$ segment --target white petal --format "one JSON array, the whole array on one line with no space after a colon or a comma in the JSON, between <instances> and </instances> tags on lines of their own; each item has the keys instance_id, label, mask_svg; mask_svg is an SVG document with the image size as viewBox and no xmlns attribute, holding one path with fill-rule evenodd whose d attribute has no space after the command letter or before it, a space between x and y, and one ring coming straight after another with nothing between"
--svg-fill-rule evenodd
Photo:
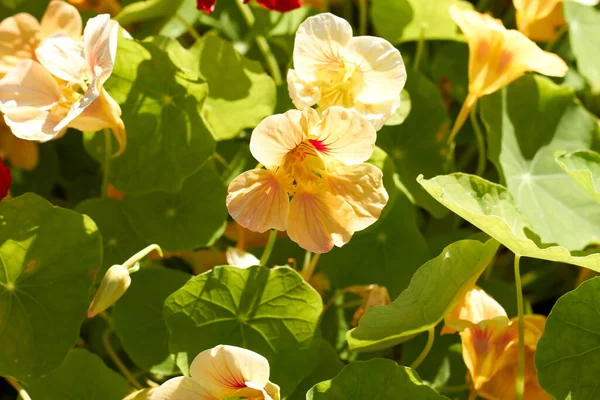
<instances>
[{"instance_id":1,"label":"white petal","mask_svg":"<svg viewBox=\"0 0 600 400\"><path fill-rule=\"evenodd\" d=\"M31 60L26 60L21 63L0 80L0 109L4 112L11 108L20 107L35 107L45 109L49 109L59 101L62 95L60 88L54 77L43 67L38 63Z\"/></svg>"},{"instance_id":2,"label":"white petal","mask_svg":"<svg viewBox=\"0 0 600 400\"><path fill-rule=\"evenodd\" d=\"M252 254L240 249L235 247L229 246L226 250L226 257L228 265L235 266L241 268L248 268L256 265L260 265L260 260Z\"/></svg>"},{"instance_id":3,"label":"white petal","mask_svg":"<svg viewBox=\"0 0 600 400\"><path fill-rule=\"evenodd\" d=\"M97 89L96 80L95 78L94 80L89 86L87 90L79 100L73 104L65 118L61 120L59 124L55 127L55 131L57 132L65 128L79 116L100 96L100 91Z\"/></svg>"},{"instance_id":4,"label":"white petal","mask_svg":"<svg viewBox=\"0 0 600 400\"><path fill-rule=\"evenodd\" d=\"M159 387L154 389L149 400L215 400L215 398L209 395L201 385L193 379L188 377L179 377L168 380Z\"/></svg>"},{"instance_id":5,"label":"white petal","mask_svg":"<svg viewBox=\"0 0 600 400\"><path fill-rule=\"evenodd\" d=\"M55 76L68 82L79 83L82 79L85 66L85 61L83 57L83 50L81 43L63 34L52 36L42 42L36 50L36 56L39 62L51 73Z\"/></svg>"},{"instance_id":6,"label":"white petal","mask_svg":"<svg viewBox=\"0 0 600 400\"><path fill-rule=\"evenodd\" d=\"M4 114L4 119L14 135L22 139L43 142L51 140L59 136L62 132L53 130L61 119L47 111L32 107L20 107L9 110Z\"/></svg>"},{"instance_id":7,"label":"white petal","mask_svg":"<svg viewBox=\"0 0 600 400\"><path fill-rule=\"evenodd\" d=\"M287 77L289 95L292 101L297 108L301 110L305 108L310 107L315 104L317 104L320 99L321 95L320 89L317 83L309 82L305 82L301 80L293 69L289 69Z\"/></svg>"},{"instance_id":8,"label":"white petal","mask_svg":"<svg viewBox=\"0 0 600 400\"><path fill-rule=\"evenodd\" d=\"M396 111L400 107L401 97L399 94L396 98L379 102L366 104L364 103L356 102L354 108L366 118L374 127L376 131L382 128L385 123Z\"/></svg>"},{"instance_id":9,"label":"white petal","mask_svg":"<svg viewBox=\"0 0 600 400\"><path fill-rule=\"evenodd\" d=\"M88 20L84 32L84 53L88 64L89 70L93 75L96 85L102 86L112 73L116 56L118 37L118 22L110 20L110 15L106 14L102 14Z\"/></svg>"}]
</instances>

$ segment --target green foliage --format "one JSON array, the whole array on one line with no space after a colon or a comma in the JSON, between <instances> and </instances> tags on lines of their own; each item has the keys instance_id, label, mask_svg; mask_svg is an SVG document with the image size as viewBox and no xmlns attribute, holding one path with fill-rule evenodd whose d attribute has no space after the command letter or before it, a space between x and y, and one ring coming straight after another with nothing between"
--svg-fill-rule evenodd
<instances>
[{"instance_id":1,"label":"green foliage","mask_svg":"<svg viewBox=\"0 0 600 400\"><path fill-rule=\"evenodd\" d=\"M587 80L593 92L597 94L600 93L600 10L579 3L575 1L566 1L564 4L564 12L565 18L570 26L569 36L571 48L577 60L577 65L580 72Z\"/></svg>"},{"instance_id":2,"label":"green foliage","mask_svg":"<svg viewBox=\"0 0 600 400\"><path fill-rule=\"evenodd\" d=\"M600 203L600 154L593 151L580 150L567 153L561 153L556 157L556 161L562 169L593 197L596 201Z\"/></svg>"}]
</instances>

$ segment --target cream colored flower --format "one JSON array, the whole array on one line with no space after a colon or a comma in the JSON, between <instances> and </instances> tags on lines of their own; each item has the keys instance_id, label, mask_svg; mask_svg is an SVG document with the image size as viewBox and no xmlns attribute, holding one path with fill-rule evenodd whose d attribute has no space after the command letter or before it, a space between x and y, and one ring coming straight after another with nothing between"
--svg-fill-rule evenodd
<instances>
[{"instance_id":1,"label":"cream colored flower","mask_svg":"<svg viewBox=\"0 0 600 400\"><path fill-rule=\"evenodd\" d=\"M560 57L555 54L544 51L519 31L506 29L501 21L484 14L451 6L449 10L451 16L461 29L467 38L469 47L469 92L449 137L452 141L470 111L480 97L494 92L514 81L529 71L533 71L550 76L564 76L568 69L567 65Z\"/></svg>"},{"instance_id":2,"label":"cream colored flower","mask_svg":"<svg viewBox=\"0 0 600 400\"><path fill-rule=\"evenodd\" d=\"M106 128L112 129L120 146L119 154L126 145L125 127L120 117L121 111L119 106L103 87L112 72L116 55L118 24L105 14L90 19L86 25L82 42L64 34L56 34L43 41L35 51L38 61L26 60L21 62L0 80L0 109L4 114L5 122L16 136L23 139L44 142L61 136L68 126L84 131L96 131Z\"/></svg>"},{"instance_id":3,"label":"cream colored flower","mask_svg":"<svg viewBox=\"0 0 600 400\"><path fill-rule=\"evenodd\" d=\"M299 110L318 104L320 111L332 106L338 106L355 109L365 116L378 130L400 105L400 95L406 80L406 72L400 52L387 41L378 37L364 36L352 37L352 28L347 21L327 12L309 18L300 25L296 34L293 55L294 69L289 70L287 78L290 97Z\"/></svg>"},{"instance_id":4,"label":"cream colored flower","mask_svg":"<svg viewBox=\"0 0 600 400\"><path fill-rule=\"evenodd\" d=\"M35 51L42 40L54 34L62 33L76 40L81 37L82 25L81 18L76 8L61 0L51 0L40 23L30 14L20 13L5 19L0 23L0 77L7 73L22 61L29 59L36 60Z\"/></svg>"},{"instance_id":5,"label":"cream colored flower","mask_svg":"<svg viewBox=\"0 0 600 400\"><path fill-rule=\"evenodd\" d=\"M193 361L190 367L190 377L179 377L170 379L158 388L154 389L149 400L222 400L233 397L239 397L251 400L280 400L279 387L269 381L270 369L267 359L253 351L233 346L219 345L211 349L203 351Z\"/></svg>"},{"instance_id":6,"label":"cream colored flower","mask_svg":"<svg viewBox=\"0 0 600 400\"><path fill-rule=\"evenodd\" d=\"M227 265L234 266L241 268L248 268L253 266L260 265L260 260L252 254L245 251L245 250L235 247L230 246L226 249L225 256L226 254Z\"/></svg>"},{"instance_id":7,"label":"cream colored flower","mask_svg":"<svg viewBox=\"0 0 600 400\"><path fill-rule=\"evenodd\" d=\"M263 232L270 229L287 230L288 236L302 247L313 252L322 253L330 251L334 245L339 247L348 242L355 231L364 229L378 219L389 197L382 183L382 172L375 166L364 163L371 155L375 145L376 133L372 125L356 111L334 106L324 111L321 116L312 108L307 108L302 111L293 110L266 118L255 128L250 141L251 154L267 169L256 169L245 172L231 182L226 202L230 214L241 226L257 232Z\"/></svg>"}]
</instances>

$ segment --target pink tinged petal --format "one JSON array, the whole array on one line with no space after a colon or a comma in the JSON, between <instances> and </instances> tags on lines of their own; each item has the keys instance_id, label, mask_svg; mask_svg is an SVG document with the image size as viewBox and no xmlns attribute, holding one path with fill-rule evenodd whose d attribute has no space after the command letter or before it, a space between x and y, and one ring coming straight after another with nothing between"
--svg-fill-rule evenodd
<instances>
[{"instance_id":1,"label":"pink tinged petal","mask_svg":"<svg viewBox=\"0 0 600 400\"><path fill-rule=\"evenodd\" d=\"M61 98L62 94L59 85L51 74L43 67L38 63L31 60L26 60L21 63L0 80L0 109L5 113L10 109L17 107L35 107L48 110L57 103Z\"/></svg>"},{"instance_id":2,"label":"pink tinged petal","mask_svg":"<svg viewBox=\"0 0 600 400\"><path fill-rule=\"evenodd\" d=\"M293 54L294 67L298 76L302 79L308 81L314 81L325 76L334 69L343 69L343 63L342 58L345 46L352 37L352 28L346 20L329 13L323 13L308 18L300 25L296 33Z\"/></svg>"},{"instance_id":3,"label":"pink tinged petal","mask_svg":"<svg viewBox=\"0 0 600 400\"><path fill-rule=\"evenodd\" d=\"M236 222L246 228L256 232L264 232L270 229L285 230L289 209L289 201L287 189L292 183L291 178L283 177L269 170L255 169L243 173L234 179L229 185L226 203L229 212Z\"/></svg>"},{"instance_id":4,"label":"pink tinged petal","mask_svg":"<svg viewBox=\"0 0 600 400\"><path fill-rule=\"evenodd\" d=\"M257 125L252 134L250 142L250 150L255 159L264 165L270 167L280 166L285 156L307 138L308 130L312 130L319 118L317 112L312 109L308 108L302 111L296 110L290 110L283 114L277 114L266 118Z\"/></svg>"},{"instance_id":5,"label":"pink tinged petal","mask_svg":"<svg viewBox=\"0 0 600 400\"><path fill-rule=\"evenodd\" d=\"M22 61L28 59L32 59L35 57L34 50L38 43L38 39L40 27L38 21L31 15L24 13L19 13L0 22L0 76L5 74L15 67Z\"/></svg>"},{"instance_id":6,"label":"pink tinged petal","mask_svg":"<svg viewBox=\"0 0 600 400\"><path fill-rule=\"evenodd\" d=\"M321 92L317 83L311 82L305 82L299 78L294 69L289 69L287 77L289 95L292 101L297 108L302 110L303 109L318 103L321 97Z\"/></svg>"},{"instance_id":7,"label":"pink tinged petal","mask_svg":"<svg viewBox=\"0 0 600 400\"><path fill-rule=\"evenodd\" d=\"M159 387L154 389L150 397L150 400L221 400L211 395L200 384L193 379L188 377L177 377L168 380Z\"/></svg>"},{"instance_id":8,"label":"pink tinged petal","mask_svg":"<svg viewBox=\"0 0 600 400\"><path fill-rule=\"evenodd\" d=\"M85 93L83 94L81 98L74 103L69 110L68 113L60 122L55 128L56 133L70 125L74 127L73 122L77 118L100 96L100 92L97 88L95 79L89 86Z\"/></svg>"},{"instance_id":9,"label":"pink tinged petal","mask_svg":"<svg viewBox=\"0 0 600 400\"><path fill-rule=\"evenodd\" d=\"M356 97L356 100L365 103L375 103L390 99L395 99L400 93L404 87L407 77L406 70L400 52L386 40L381 38L369 36L353 37L348 43L345 58L357 67L361 73L360 77L362 81L360 86L361 88Z\"/></svg>"},{"instance_id":10,"label":"pink tinged petal","mask_svg":"<svg viewBox=\"0 0 600 400\"><path fill-rule=\"evenodd\" d=\"M82 31L82 21L79 13L75 7L62 0L51 0L40 22L42 39L56 33L63 32L74 39L79 39Z\"/></svg>"},{"instance_id":11,"label":"pink tinged petal","mask_svg":"<svg viewBox=\"0 0 600 400\"><path fill-rule=\"evenodd\" d=\"M50 73L59 78L68 82L75 83L82 82L85 65L85 61L83 57L83 50L81 43L63 34L59 34L44 40L36 50L36 55L37 59Z\"/></svg>"},{"instance_id":12,"label":"pink tinged petal","mask_svg":"<svg viewBox=\"0 0 600 400\"><path fill-rule=\"evenodd\" d=\"M329 192L312 190L306 191L299 190L291 201L287 230L288 236L304 249L317 253L325 253L330 251L334 245L340 247L349 241L353 233L350 226L354 218L354 213L349 204Z\"/></svg>"},{"instance_id":13,"label":"pink tinged petal","mask_svg":"<svg viewBox=\"0 0 600 400\"><path fill-rule=\"evenodd\" d=\"M356 111L337 106L331 106L322 113L322 118L315 132L317 136L313 141L318 142L318 146L313 142L314 147L323 149L322 153L336 158L340 161L348 165L358 164L363 162L370 158L375 146L376 136L376 132L372 124L359 113Z\"/></svg>"},{"instance_id":14,"label":"pink tinged petal","mask_svg":"<svg viewBox=\"0 0 600 400\"><path fill-rule=\"evenodd\" d=\"M358 164L360 165L348 166L342 165L329 172L326 176L327 183L332 194L341 198L351 206L355 215L351 225L351 231L359 231L364 229L371 225L378 220L384 207L387 203L389 197L383 185L383 174L380 169L370 164Z\"/></svg>"},{"instance_id":15,"label":"pink tinged petal","mask_svg":"<svg viewBox=\"0 0 600 400\"><path fill-rule=\"evenodd\" d=\"M270 373L269 364L266 358L259 354L249 350L233 346L219 345L211 349L203 351L193 361L190 367L190 374L193 379L200 384L214 397L221 399L233 396L236 392L247 387L258 388L263 388L267 385Z\"/></svg>"},{"instance_id":16,"label":"pink tinged petal","mask_svg":"<svg viewBox=\"0 0 600 400\"><path fill-rule=\"evenodd\" d=\"M60 136L63 132L55 132L54 128L60 120L60 117L52 114L48 111L33 107L21 107L7 110L4 116L4 120L16 137L26 140L45 142Z\"/></svg>"},{"instance_id":17,"label":"pink tinged petal","mask_svg":"<svg viewBox=\"0 0 600 400\"><path fill-rule=\"evenodd\" d=\"M112 73L116 56L118 36L118 22L110 20L110 15L106 14L102 14L88 20L84 32L84 53L88 64L89 70L93 75L94 83L97 87L102 86Z\"/></svg>"}]
</instances>

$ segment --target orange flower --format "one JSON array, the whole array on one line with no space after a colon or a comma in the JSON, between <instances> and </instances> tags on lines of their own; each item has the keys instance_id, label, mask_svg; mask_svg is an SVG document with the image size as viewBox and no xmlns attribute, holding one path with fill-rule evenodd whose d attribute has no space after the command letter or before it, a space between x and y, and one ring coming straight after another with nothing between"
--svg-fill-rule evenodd
<instances>
[{"instance_id":1,"label":"orange flower","mask_svg":"<svg viewBox=\"0 0 600 400\"><path fill-rule=\"evenodd\" d=\"M3 120L0 120L0 157L9 161L12 167L21 168L25 170L32 170L38 165L39 159L39 149L37 143L21 139L12 134L9 128L4 122Z\"/></svg>"},{"instance_id":2,"label":"orange flower","mask_svg":"<svg viewBox=\"0 0 600 400\"><path fill-rule=\"evenodd\" d=\"M240 225L254 231L263 232L270 229L287 230L288 236L302 247L313 252L322 253L330 251L334 245L339 247L348 242L355 231L364 229L376 221L389 198L382 184L382 172L375 166L363 163L371 156L375 145L376 133L369 121L356 111L334 106L324 111L321 117L313 108L307 108L302 111L293 110L266 118L255 129L250 140L250 149L253 155L267 169L256 169L245 172L233 180L229 186L226 204L231 215Z\"/></svg>"},{"instance_id":3,"label":"orange flower","mask_svg":"<svg viewBox=\"0 0 600 400\"><path fill-rule=\"evenodd\" d=\"M556 39L559 31L566 23L563 17L562 12L563 0L513 0L516 11L516 19L518 30L531 39L537 41L551 41Z\"/></svg>"},{"instance_id":4,"label":"orange flower","mask_svg":"<svg viewBox=\"0 0 600 400\"><path fill-rule=\"evenodd\" d=\"M121 11L121 6L118 0L68 0L68 2L76 7L80 10L89 11L93 11L97 13L108 13L112 16L116 15Z\"/></svg>"},{"instance_id":5,"label":"orange flower","mask_svg":"<svg viewBox=\"0 0 600 400\"><path fill-rule=\"evenodd\" d=\"M478 99L483 96L495 92L522 76L530 70L550 76L564 76L568 69L566 63L555 54L544 51L519 31L506 29L501 21L484 14L451 6L449 9L451 16L461 29L467 38L469 47L469 92L449 137L449 141L452 141Z\"/></svg>"}]
</instances>

